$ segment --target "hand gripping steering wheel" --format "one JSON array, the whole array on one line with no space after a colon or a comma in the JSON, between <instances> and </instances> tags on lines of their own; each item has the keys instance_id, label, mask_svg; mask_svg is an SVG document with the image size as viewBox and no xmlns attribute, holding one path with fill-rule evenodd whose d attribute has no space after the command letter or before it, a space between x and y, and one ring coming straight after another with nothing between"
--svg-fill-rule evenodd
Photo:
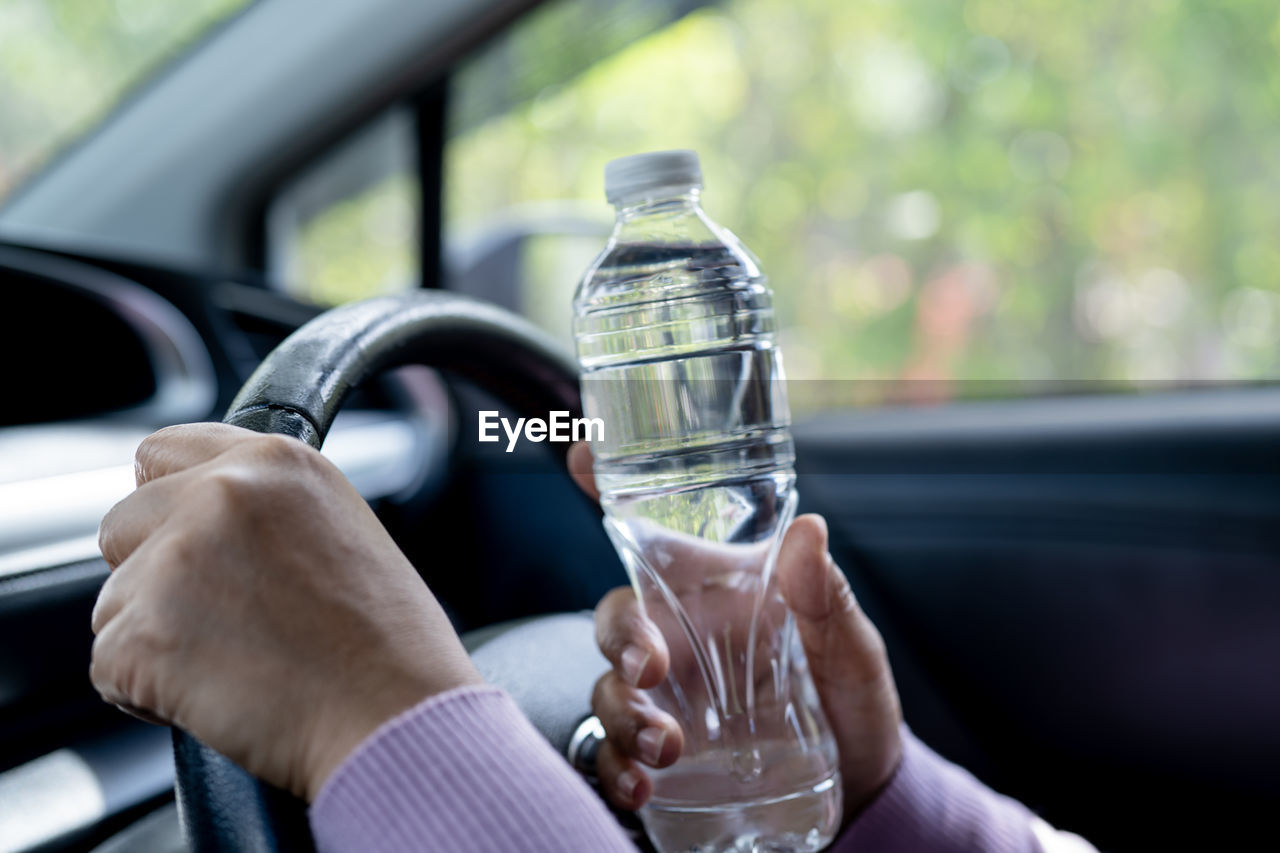
<instances>
[{"instance_id":1,"label":"hand gripping steering wheel","mask_svg":"<svg viewBox=\"0 0 1280 853\"><path fill-rule=\"evenodd\" d=\"M443 369L472 381L527 417L563 410L581 414L576 366L549 337L522 319L496 306L454 294L421 290L412 294L376 298L329 311L294 332L261 363L230 406L224 422L260 432L288 434L319 449L348 392L362 381L390 368L413 363ZM314 850L304 802L259 780L185 732L174 729L176 796L189 848L197 853L246 853ZM579 723L587 715L591 684L608 666L595 649L589 620L573 614L527 621L503 637L492 631L468 645L482 675L509 690L542 733L563 750ZM529 649L556 644L554 670L529 656ZM567 445L551 445L562 453Z\"/></svg>"}]
</instances>

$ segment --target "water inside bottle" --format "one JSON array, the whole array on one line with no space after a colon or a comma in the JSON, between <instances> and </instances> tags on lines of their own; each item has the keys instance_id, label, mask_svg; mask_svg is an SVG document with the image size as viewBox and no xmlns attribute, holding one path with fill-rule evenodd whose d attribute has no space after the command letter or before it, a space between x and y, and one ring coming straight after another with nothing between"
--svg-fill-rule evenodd
<instances>
[{"instance_id":1,"label":"water inside bottle","mask_svg":"<svg viewBox=\"0 0 1280 853\"><path fill-rule=\"evenodd\" d=\"M745 794L737 784L725 784L723 769L728 759L713 752L693 757L660 771L650 771L663 795L654 797L644 810L644 824L663 852L692 851L699 853L776 853L820 850L831 838L841 813L839 776L830 768L835 767L835 744L828 733L816 757L797 764L792 743L760 744L766 782L755 795Z\"/></svg>"}]
</instances>

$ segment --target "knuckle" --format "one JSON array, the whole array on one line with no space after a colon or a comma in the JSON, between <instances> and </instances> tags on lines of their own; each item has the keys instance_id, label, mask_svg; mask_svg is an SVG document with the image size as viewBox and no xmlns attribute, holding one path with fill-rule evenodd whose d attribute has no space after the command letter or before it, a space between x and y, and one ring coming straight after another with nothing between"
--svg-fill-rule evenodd
<instances>
[{"instance_id":1,"label":"knuckle","mask_svg":"<svg viewBox=\"0 0 1280 853\"><path fill-rule=\"evenodd\" d=\"M135 577L130 579L127 606L133 621L146 620L164 625L182 618L182 608L200 604L205 611L211 606L212 599L200 600L200 596L209 594L209 580L218 574L202 570L214 564L216 549L227 541L218 529L212 532L190 525L174 526L157 540L143 562L128 567Z\"/></svg>"},{"instance_id":2,"label":"knuckle","mask_svg":"<svg viewBox=\"0 0 1280 853\"><path fill-rule=\"evenodd\" d=\"M257 435L245 441L238 453L209 468L198 481L204 499L217 501L225 510L251 509L278 500L289 483L296 483L296 475L318 469L318 461L324 457L299 440L280 435Z\"/></svg>"},{"instance_id":3,"label":"knuckle","mask_svg":"<svg viewBox=\"0 0 1280 853\"><path fill-rule=\"evenodd\" d=\"M267 478L261 477L249 466L219 465L203 475L198 482L199 500L209 501L211 506L227 511L248 510L255 506L263 499L270 496L263 494L270 488Z\"/></svg>"},{"instance_id":4,"label":"knuckle","mask_svg":"<svg viewBox=\"0 0 1280 853\"><path fill-rule=\"evenodd\" d=\"M130 511L132 494L117 503L105 514L98 528L98 548L103 558L112 569L117 568L129 555L123 552L121 538L123 534L122 528Z\"/></svg>"},{"instance_id":5,"label":"knuckle","mask_svg":"<svg viewBox=\"0 0 1280 853\"><path fill-rule=\"evenodd\" d=\"M157 681L151 668L136 668L137 674L130 695L130 706L148 712L161 713L161 699L157 686Z\"/></svg>"},{"instance_id":6,"label":"knuckle","mask_svg":"<svg viewBox=\"0 0 1280 853\"><path fill-rule=\"evenodd\" d=\"M110 640L104 640L104 635L100 635L93 644L90 663L90 681L104 701L116 704L143 705L141 700L152 698L148 690L142 664L128 640L123 641L117 636Z\"/></svg>"},{"instance_id":7,"label":"knuckle","mask_svg":"<svg viewBox=\"0 0 1280 853\"><path fill-rule=\"evenodd\" d=\"M641 726L643 712L637 699L626 694L632 689L619 679L612 670L597 681L592 696L592 710L599 717L608 737L612 739L636 733Z\"/></svg>"},{"instance_id":8,"label":"knuckle","mask_svg":"<svg viewBox=\"0 0 1280 853\"><path fill-rule=\"evenodd\" d=\"M172 653L178 645L177 640L182 627L180 618L173 613L174 608L166 608L151 606L145 608L146 613L132 620L132 627L127 644L131 659L153 661L160 659Z\"/></svg>"},{"instance_id":9,"label":"knuckle","mask_svg":"<svg viewBox=\"0 0 1280 853\"><path fill-rule=\"evenodd\" d=\"M258 437L249 450L255 468L264 474L260 479L261 486L284 499L301 494L323 492L328 494L332 485L327 478L336 470L324 456L301 440L283 435L266 435Z\"/></svg>"},{"instance_id":10,"label":"knuckle","mask_svg":"<svg viewBox=\"0 0 1280 853\"><path fill-rule=\"evenodd\" d=\"M592 691L591 702L592 710L599 716L606 708L608 704L608 696L611 680L615 677L613 672L611 671L601 676L595 683Z\"/></svg>"},{"instance_id":11,"label":"knuckle","mask_svg":"<svg viewBox=\"0 0 1280 853\"><path fill-rule=\"evenodd\" d=\"M619 720L619 730L617 734L630 744L640 731L648 726L650 719L650 709L647 702L641 698L635 698L627 702Z\"/></svg>"},{"instance_id":12,"label":"knuckle","mask_svg":"<svg viewBox=\"0 0 1280 853\"><path fill-rule=\"evenodd\" d=\"M113 507L104 518L99 527L98 534L98 549L106 563L113 569L119 565L120 560L116 552L115 531L115 508Z\"/></svg>"},{"instance_id":13,"label":"knuckle","mask_svg":"<svg viewBox=\"0 0 1280 853\"><path fill-rule=\"evenodd\" d=\"M600 651L612 664L616 664L624 644L613 622L598 615L596 629L596 642Z\"/></svg>"},{"instance_id":14,"label":"knuckle","mask_svg":"<svg viewBox=\"0 0 1280 853\"><path fill-rule=\"evenodd\" d=\"M161 628L150 626L140 628L133 633L118 665L117 686L127 699L129 704L142 709L153 711L159 709L160 701L157 684L156 671L174 650L176 646L172 633Z\"/></svg>"},{"instance_id":15,"label":"knuckle","mask_svg":"<svg viewBox=\"0 0 1280 853\"><path fill-rule=\"evenodd\" d=\"M622 636L630 643L638 642L652 649L658 647L658 631L656 626L640 609L637 603L633 601L630 607L624 611L619 621L619 629Z\"/></svg>"},{"instance_id":16,"label":"knuckle","mask_svg":"<svg viewBox=\"0 0 1280 853\"><path fill-rule=\"evenodd\" d=\"M149 470L153 467L152 463L158 453L159 448L165 440L164 429L145 437L135 450L134 465L137 485L147 481Z\"/></svg>"},{"instance_id":17,"label":"knuckle","mask_svg":"<svg viewBox=\"0 0 1280 853\"><path fill-rule=\"evenodd\" d=\"M645 636L646 632L645 624L648 620L643 617L636 602L634 593L630 587L618 587L606 594L597 607L595 614L596 622L597 643L603 652L612 660L635 638Z\"/></svg>"},{"instance_id":18,"label":"knuckle","mask_svg":"<svg viewBox=\"0 0 1280 853\"><path fill-rule=\"evenodd\" d=\"M846 577L841 573L837 573L835 582L836 586L835 607L837 612L851 616L861 616L861 611L857 599Z\"/></svg>"},{"instance_id":19,"label":"knuckle","mask_svg":"<svg viewBox=\"0 0 1280 853\"><path fill-rule=\"evenodd\" d=\"M256 442L256 451L268 464L299 468L309 467L315 463L315 456L320 455L303 442L292 437L276 434L262 435Z\"/></svg>"},{"instance_id":20,"label":"knuckle","mask_svg":"<svg viewBox=\"0 0 1280 853\"><path fill-rule=\"evenodd\" d=\"M100 693L105 693L112 683L110 666L111 662L110 654L106 649L101 634L94 641L91 647L89 673L90 681Z\"/></svg>"},{"instance_id":21,"label":"knuckle","mask_svg":"<svg viewBox=\"0 0 1280 853\"><path fill-rule=\"evenodd\" d=\"M195 530L183 526L170 531L158 545L156 554L148 579L148 592L162 598L171 595L174 579L181 580L186 573L177 570L180 568L199 564L202 557L207 558L209 549L203 544L204 540ZM191 575L199 576L199 572L192 572Z\"/></svg>"},{"instance_id":22,"label":"knuckle","mask_svg":"<svg viewBox=\"0 0 1280 853\"><path fill-rule=\"evenodd\" d=\"M136 491L112 506L104 516L98 527L98 548L104 559L113 570L128 557L122 538L126 536L126 529L129 521L137 516Z\"/></svg>"},{"instance_id":23,"label":"knuckle","mask_svg":"<svg viewBox=\"0 0 1280 853\"><path fill-rule=\"evenodd\" d=\"M151 667L135 662L123 668L116 684L117 694L116 703L151 713L159 708L159 696Z\"/></svg>"},{"instance_id":24,"label":"knuckle","mask_svg":"<svg viewBox=\"0 0 1280 853\"><path fill-rule=\"evenodd\" d=\"M90 625L92 633L96 636L101 633L107 622L106 615L109 611L108 610L109 593L106 584L95 602L91 615Z\"/></svg>"},{"instance_id":25,"label":"knuckle","mask_svg":"<svg viewBox=\"0 0 1280 853\"><path fill-rule=\"evenodd\" d=\"M172 425L153 432L142 440L135 451L134 462L136 484L141 485L163 472L163 460L168 451L171 441L180 436L189 425Z\"/></svg>"}]
</instances>

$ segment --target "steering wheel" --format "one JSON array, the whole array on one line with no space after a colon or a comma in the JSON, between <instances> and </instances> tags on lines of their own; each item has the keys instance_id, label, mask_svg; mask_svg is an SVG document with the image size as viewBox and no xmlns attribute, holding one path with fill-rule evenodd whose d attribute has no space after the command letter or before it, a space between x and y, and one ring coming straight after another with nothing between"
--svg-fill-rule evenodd
<instances>
[{"instance_id":1,"label":"steering wheel","mask_svg":"<svg viewBox=\"0 0 1280 853\"><path fill-rule=\"evenodd\" d=\"M298 329L262 362L232 403L223 421L260 432L288 434L319 449L348 392L363 380L392 367L420 364L449 371L475 382L526 417L562 410L581 414L576 366L547 335L517 316L495 306L455 294L421 291L412 294L380 297L331 310ZM484 678L508 690L540 731L563 753L582 721L589 716L590 686L608 666L595 647L590 619L572 614L531 619L509 628L487 629L463 639ZM197 853L246 853L314 850L304 802L259 780L186 733L175 728L176 799L189 848ZM568 446L551 444L562 455Z\"/></svg>"}]
</instances>

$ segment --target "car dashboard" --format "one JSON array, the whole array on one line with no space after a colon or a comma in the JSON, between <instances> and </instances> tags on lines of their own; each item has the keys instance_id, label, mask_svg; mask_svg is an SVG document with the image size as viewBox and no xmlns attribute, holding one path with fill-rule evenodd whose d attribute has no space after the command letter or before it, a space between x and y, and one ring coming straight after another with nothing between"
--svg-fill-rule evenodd
<instances>
[{"instance_id":1,"label":"car dashboard","mask_svg":"<svg viewBox=\"0 0 1280 853\"><path fill-rule=\"evenodd\" d=\"M67 850L88 844L172 793L173 769L169 731L135 721L100 702L86 678L91 640L88 617L98 589L110 570L98 553L98 526L108 510L134 488L133 450L152 431L174 423L217 419L266 351L319 311L248 283L0 245L0 273L9 306L4 356L10 372L0 416L0 731L0 851L24 851L57 841ZM442 384L429 371L409 369L390 376L358 394L335 422L323 451L372 505L422 496L447 454L450 406Z\"/></svg>"}]
</instances>

